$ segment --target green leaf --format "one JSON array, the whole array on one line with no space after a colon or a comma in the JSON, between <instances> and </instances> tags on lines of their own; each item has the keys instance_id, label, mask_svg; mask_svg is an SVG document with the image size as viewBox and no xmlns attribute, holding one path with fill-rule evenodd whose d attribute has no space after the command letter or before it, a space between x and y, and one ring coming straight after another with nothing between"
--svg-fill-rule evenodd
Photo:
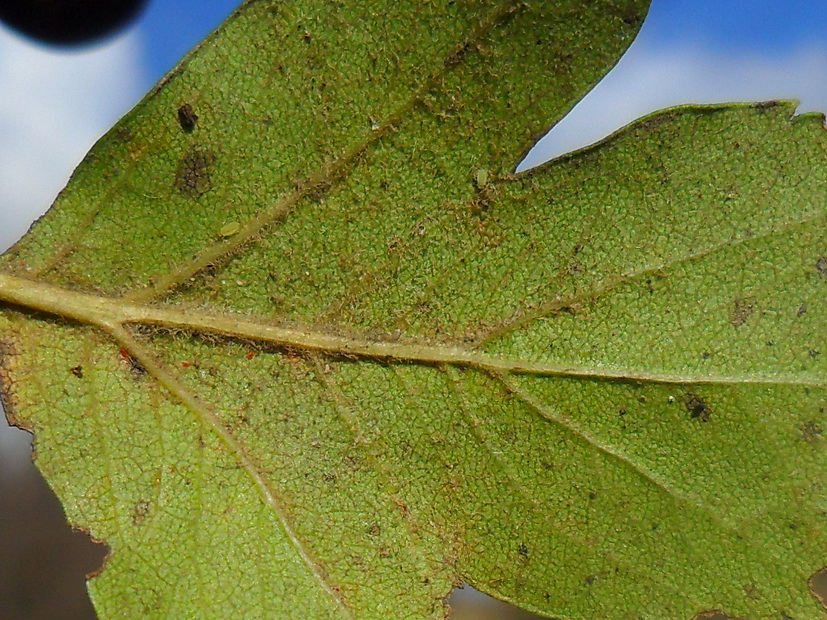
<instances>
[{"instance_id":1,"label":"green leaf","mask_svg":"<svg viewBox=\"0 0 827 620\"><path fill-rule=\"evenodd\" d=\"M642 120L603 143L524 175L509 173L545 125L563 115L615 62L644 18L646 1L526 3L248 2L95 147L45 218L0 261L0 375L12 420L37 432L37 463L75 522L112 547L111 557L89 587L100 617L442 617L451 588L463 582L542 614L586 618L684 618L712 608L749 618L820 617L806 580L827 562L826 400L827 148L821 117L793 117L793 103L676 109Z\"/></svg>"}]
</instances>

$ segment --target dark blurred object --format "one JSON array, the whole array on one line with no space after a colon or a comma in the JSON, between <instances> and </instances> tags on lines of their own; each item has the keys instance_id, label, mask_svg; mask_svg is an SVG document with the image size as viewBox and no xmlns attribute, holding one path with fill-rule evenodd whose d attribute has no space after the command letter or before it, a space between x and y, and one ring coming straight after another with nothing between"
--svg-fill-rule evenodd
<instances>
[{"instance_id":1,"label":"dark blurred object","mask_svg":"<svg viewBox=\"0 0 827 620\"><path fill-rule=\"evenodd\" d=\"M112 35L124 28L138 16L147 3L147 0L0 0L0 20L13 29L24 35L44 43L63 46L72 46L92 43Z\"/></svg>"}]
</instances>

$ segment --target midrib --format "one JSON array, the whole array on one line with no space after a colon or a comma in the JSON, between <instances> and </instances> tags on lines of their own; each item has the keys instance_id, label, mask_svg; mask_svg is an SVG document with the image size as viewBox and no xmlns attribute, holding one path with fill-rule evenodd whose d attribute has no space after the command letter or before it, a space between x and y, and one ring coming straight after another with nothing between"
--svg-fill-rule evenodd
<instances>
[{"instance_id":1,"label":"midrib","mask_svg":"<svg viewBox=\"0 0 827 620\"><path fill-rule=\"evenodd\" d=\"M259 319L238 315L214 314L190 308L128 303L123 299L77 292L65 288L0 273L0 301L99 327L110 332L132 325L154 326L164 329L182 330L198 334L211 334L292 349L312 351L354 359L434 365L444 364L512 374L567 377L622 382L669 384L729 384L795 385L813 387L824 387L824 380L805 375L785 374L769 375L759 374L739 375L666 373L611 366L590 366L582 364L567 364L496 355L469 348L409 340L391 341L354 336L345 336L318 330L281 327Z\"/></svg>"}]
</instances>

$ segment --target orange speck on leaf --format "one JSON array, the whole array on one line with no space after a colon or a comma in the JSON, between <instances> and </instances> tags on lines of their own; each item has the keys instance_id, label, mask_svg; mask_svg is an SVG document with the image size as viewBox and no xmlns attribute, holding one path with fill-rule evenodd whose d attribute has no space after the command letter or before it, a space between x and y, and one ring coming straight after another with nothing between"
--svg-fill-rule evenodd
<instances>
[{"instance_id":1,"label":"orange speck on leaf","mask_svg":"<svg viewBox=\"0 0 827 620\"><path fill-rule=\"evenodd\" d=\"M247 353L246 358L246 359L250 360L254 358L256 354L255 352L251 351Z\"/></svg>"}]
</instances>

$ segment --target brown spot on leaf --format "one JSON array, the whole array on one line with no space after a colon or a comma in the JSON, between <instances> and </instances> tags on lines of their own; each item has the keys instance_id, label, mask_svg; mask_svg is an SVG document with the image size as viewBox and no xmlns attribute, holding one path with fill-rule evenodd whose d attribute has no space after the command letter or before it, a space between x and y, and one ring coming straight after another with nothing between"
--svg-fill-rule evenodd
<instances>
[{"instance_id":1,"label":"brown spot on leaf","mask_svg":"<svg viewBox=\"0 0 827 620\"><path fill-rule=\"evenodd\" d=\"M75 377L82 378L84 373L83 372L83 367L80 365L70 368L70 371Z\"/></svg>"},{"instance_id":2,"label":"brown spot on leaf","mask_svg":"<svg viewBox=\"0 0 827 620\"><path fill-rule=\"evenodd\" d=\"M470 48L470 43L467 42L457 47L445 60L444 63L445 68L449 69L461 63Z\"/></svg>"},{"instance_id":3,"label":"brown spot on leaf","mask_svg":"<svg viewBox=\"0 0 827 620\"><path fill-rule=\"evenodd\" d=\"M800 430L805 441L812 443L823 437L823 429L813 421L809 421L801 424Z\"/></svg>"},{"instance_id":4,"label":"brown spot on leaf","mask_svg":"<svg viewBox=\"0 0 827 620\"><path fill-rule=\"evenodd\" d=\"M150 509L150 502L144 499L140 499L134 506L132 516L132 521L133 525L138 526L142 525L146 519Z\"/></svg>"},{"instance_id":5,"label":"brown spot on leaf","mask_svg":"<svg viewBox=\"0 0 827 620\"><path fill-rule=\"evenodd\" d=\"M827 256L821 256L816 262L815 266L817 271L822 278L827 278Z\"/></svg>"},{"instance_id":6,"label":"brown spot on leaf","mask_svg":"<svg viewBox=\"0 0 827 620\"><path fill-rule=\"evenodd\" d=\"M179 124L184 132L191 133L195 127L199 117L198 117L190 103L186 103L177 109L177 115Z\"/></svg>"},{"instance_id":7,"label":"brown spot on leaf","mask_svg":"<svg viewBox=\"0 0 827 620\"><path fill-rule=\"evenodd\" d=\"M709 407L703 398L698 395L690 392L686 397L684 403L692 419L698 419L703 422L708 422L711 413Z\"/></svg>"},{"instance_id":8,"label":"brown spot on leaf","mask_svg":"<svg viewBox=\"0 0 827 620\"><path fill-rule=\"evenodd\" d=\"M754 104L755 111L763 112L767 111L771 109L783 105L780 101L772 100L771 101L759 102Z\"/></svg>"},{"instance_id":9,"label":"brown spot on leaf","mask_svg":"<svg viewBox=\"0 0 827 620\"><path fill-rule=\"evenodd\" d=\"M142 365L125 349L121 347L119 354L122 360L128 364L133 378L137 381L143 378L146 373L146 371Z\"/></svg>"},{"instance_id":10,"label":"brown spot on leaf","mask_svg":"<svg viewBox=\"0 0 827 620\"><path fill-rule=\"evenodd\" d=\"M121 142L126 143L131 141L134 137L133 133L131 129L125 126L119 126L115 131L115 139Z\"/></svg>"},{"instance_id":11,"label":"brown spot on leaf","mask_svg":"<svg viewBox=\"0 0 827 620\"><path fill-rule=\"evenodd\" d=\"M211 170L216 158L212 152L193 148L179 162L175 175L175 188L184 195L197 199L211 189Z\"/></svg>"},{"instance_id":12,"label":"brown spot on leaf","mask_svg":"<svg viewBox=\"0 0 827 620\"><path fill-rule=\"evenodd\" d=\"M744 324L753 313L756 307L754 298L735 299L733 310L730 315L730 322L733 327L737 328Z\"/></svg>"},{"instance_id":13,"label":"brown spot on leaf","mask_svg":"<svg viewBox=\"0 0 827 620\"><path fill-rule=\"evenodd\" d=\"M806 303L802 303L797 311L797 317L802 317L807 312L808 308L807 304Z\"/></svg>"},{"instance_id":14,"label":"brown spot on leaf","mask_svg":"<svg viewBox=\"0 0 827 620\"><path fill-rule=\"evenodd\" d=\"M635 128L643 132L651 131L657 128L661 125L674 121L680 114L675 111L666 111L636 123Z\"/></svg>"},{"instance_id":15,"label":"brown spot on leaf","mask_svg":"<svg viewBox=\"0 0 827 620\"><path fill-rule=\"evenodd\" d=\"M633 27L638 26L643 20L645 16L636 11L631 7L621 7L623 6L610 9L627 25Z\"/></svg>"}]
</instances>

